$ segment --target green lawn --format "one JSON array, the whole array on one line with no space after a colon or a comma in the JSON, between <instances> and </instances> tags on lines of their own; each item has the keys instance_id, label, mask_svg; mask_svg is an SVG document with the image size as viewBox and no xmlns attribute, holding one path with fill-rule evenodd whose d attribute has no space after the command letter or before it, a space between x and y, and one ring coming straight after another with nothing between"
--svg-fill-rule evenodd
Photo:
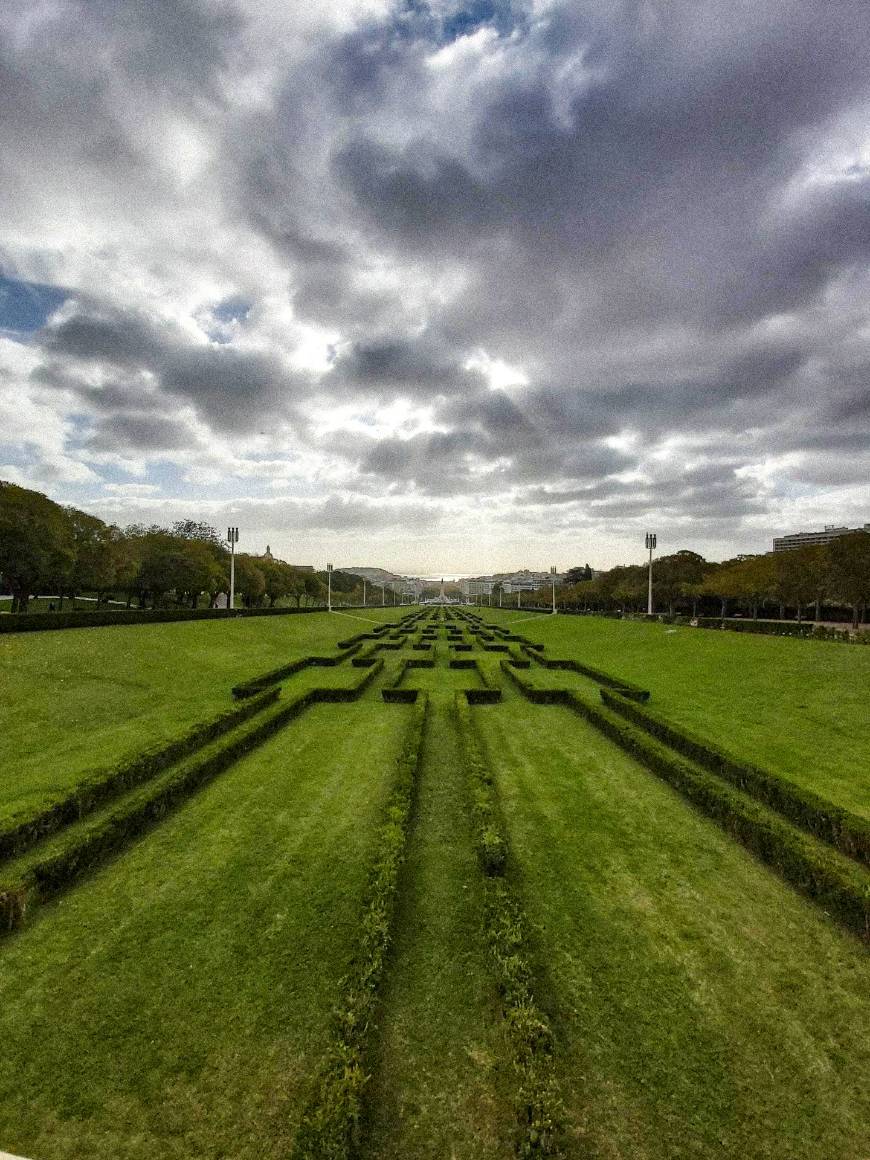
<instances>
[{"instance_id":1,"label":"green lawn","mask_svg":"<svg viewBox=\"0 0 870 1160\"><path fill-rule=\"evenodd\" d=\"M285 1157L316 1061L326 1042L329 1014L358 935L359 907L374 836L409 710L393 705L387 714L374 700L351 705L317 706L198 795L165 823L63 899L40 910L29 926L0 946L0 1147L43 1160L127 1160Z\"/></svg>"},{"instance_id":2,"label":"green lawn","mask_svg":"<svg viewBox=\"0 0 870 1160\"><path fill-rule=\"evenodd\" d=\"M452 693L431 694L424 753L393 952L393 964L384 994L379 1043L370 1102L372 1112L366 1157L372 1160L417 1160L450 1156L462 1160L489 1160L509 1156L513 1111L504 1087L503 1037L499 1027L497 998L488 970L480 923L482 895L465 804L465 785L451 713Z\"/></svg>"},{"instance_id":3,"label":"green lawn","mask_svg":"<svg viewBox=\"0 0 870 1160\"><path fill-rule=\"evenodd\" d=\"M233 685L307 654L334 651L338 641L371 627L371 621L396 618L392 610L373 609L357 615L318 613L209 622L188 622L0 635L0 702L3 706L0 751L0 818L35 805L48 795L67 791L84 772L109 766L122 757L161 742L233 705L229 691ZM317 680L324 684L336 683L335 670L316 669Z\"/></svg>"},{"instance_id":4,"label":"green lawn","mask_svg":"<svg viewBox=\"0 0 870 1160\"><path fill-rule=\"evenodd\" d=\"M317 705L198 793L103 868L31 914L23 929L0 943L0 1147L39 1160L285 1160L329 1031L330 1017L361 932L361 899L409 707L382 703L381 692L413 649L380 652L386 667L355 704ZM531 705L500 672L501 653L470 652L503 689L503 703L471 709L489 755L510 845L513 881L531 922L537 995L557 1034L556 1069L565 1100L569 1160L867 1160L866 1126L870 1119L870 960L863 946L567 707ZM449 669L447 639L440 633L432 669L410 669L403 685L429 689L430 706L386 971L371 1034L361 1160L506 1160L514 1154L516 1079L483 931L482 879L473 848L466 781L452 708L453 689L478 685L475 672ZM101 629L2 638L12 734L4 739L6 802L92 767L230 706L229 685L308 652L324 653L387 613L358 614ZM650 688L655 711L866 813L867 649L566 617L524 619L517 630L547 644L546 655L574 657ZM363 672L349 664L304 671L285 683L285 697L314 684L347 685ZM786 729L789 685L801 684L819 719L813 732ZM580 676L533 666L527 673L536 684L595 688ZM69 838L72 828L22 856L37 859ZM65 684L70 715L54 712ZM117 683L139 673L139 690Z\"/></svg>"},{"instance_id":5,"label":"green lawn","mask_svg":"<svg viewBox=\"0 0 870 1160\"><path fill-rule=\"evenodd\" d=\"M547 655L572 657L651 689L650 708L674 722L706 736L745 759L770 768L860 814L870 818L870 647L807 641L589 617L520 614L482 608L484 619L506 625L516 622L518 631L546 645ZM579 678L553 672L548 680L567 685Z\"/></svg>"},{"instance_id":6,"label":"green lawn","mask_svg":"<svg viewBox=\"0 0 870 1160\"><path fill-rule=\"evenodd\" d=\"M657 1160L747 1157L783 1160L864 1160L870 1119L870 965L865 950L650 775L565 708L527 705L511 695L505 705L474 710L495 768L526 907L537 930L540 957L551 990L559 1047L559 1068L568 1107L570 1156Z\"/></svg>"}]
</instances>

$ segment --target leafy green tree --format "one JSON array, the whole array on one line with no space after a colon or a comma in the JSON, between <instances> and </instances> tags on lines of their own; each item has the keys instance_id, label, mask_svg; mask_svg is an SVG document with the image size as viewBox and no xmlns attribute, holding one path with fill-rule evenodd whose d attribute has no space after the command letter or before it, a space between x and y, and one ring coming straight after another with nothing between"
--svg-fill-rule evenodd
<instances>
[{"instance_id":1,"label":"leafy green tree","mask_svg":"<svg viewBox=\"0 0 870 1160\"><path fill-rule=\"evenodd\" d=\"M262 602L266 589L266 578L260 566L261 560L246 554L238 554L235 561L235 589L241 598L245 607L256 607Z\"/></svg>"},{"instance_id":2,"label":"leafy green tree","mask_svg":"<svg viewBox=\"0 0 870 1160\"><path fill-rule=\"evenodd\" d=\"M870 533L858 531L853 533L837 537L827 546L830 565L830 578L832 591L836 597L853 608L852 626L857 628L862 615L870 601Z\"/></svg>"},{"instance_id":3,"label":"leafy green tree","mask_svg":"<svg viewBox=\"0 0 870 1160\"><path fill-rule=\"evenodd\" d=\"M29 598L45 585L63 583L68 575L75 558L73 538L69 522L62 508L42 494L0 480L0 574L13 595L12 612L26 612Z\"/></svg>"}]
</instances>

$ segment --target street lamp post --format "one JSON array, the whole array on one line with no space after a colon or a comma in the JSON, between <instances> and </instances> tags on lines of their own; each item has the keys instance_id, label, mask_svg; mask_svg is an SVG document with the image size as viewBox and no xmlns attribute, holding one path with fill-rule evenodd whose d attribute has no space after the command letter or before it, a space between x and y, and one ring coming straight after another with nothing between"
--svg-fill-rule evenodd
<instances>
[{"instance_id":1,"label":"street lamp post","mask_svg":"<svg viewBox=\"0 0 870 1160\"><path fill-rule=\"evenodd\" d=\"M228 527L227 539L230 545L231 551L230 583L229 602L229 609L234 608L235 583L234 570L234 560L235 546L238 541L239 535L239 531L238 527Z\"/></svg>"},{"instance_id":2,"label":"street lamp post","mask_svg":"<svg viewBox=\"0 0 870 1160\"><path fill-rule=\"evenodd\" d=\"M363 607L366 608L366 580L367 579L363 578Z\"/></svg>"},{"instance_id":3,"label":"street lamp post","mask_svg":"<svg viewBox=\"0 0 870 1160\"><path fill-rule=\"evenodd\" d=\"M556 566L551 566L550 570L551 574L552 590L552 614L556 614L557 609L556 608L555 585L556 579Z\"/></svg>"},{"instance_id":4,"label":"street lamp post","mask_svg":"<svg viewBox=\"0 0 870 1160\"><path fill-rule=\"evenodd\" d=\"M333 569L332 563L327 563L326 567L328 582L328 611L332 612L331 591L331 577Z\"/></svg>"},{"instance_id":5,"label":"street lamp post","mask_svg":"<svg viewBox=\"0 0 870 1160\"><path fill-rule=\"evenodd\" d=\"M386 585L382 584L380 585L382 592L382 606L385 606L385 586Z\"/></svg>"},{"instance_id":6,"label":"street lamp post","mask_svg":"<svg viewBox=\"0 0 870 1160\"><path fill-rule=\"evenodd\" d=\"M517 589L517 608L520 609L521 605L521 589Z\"/></svg>"},{"instance_id":7,"label":"street lamp post","mask_svg":"<svg viewBox=\"0 0 870 1160\"><path fill-rule=\"evenodd\" d=\"M656 547L657 543L657 535L654 533L646 533L645 545L649 552L648 596L648 607L647 612L650 617L653 613L653 573L652 569L653 559L653 551Z\"/></svg>"}]
</instances>

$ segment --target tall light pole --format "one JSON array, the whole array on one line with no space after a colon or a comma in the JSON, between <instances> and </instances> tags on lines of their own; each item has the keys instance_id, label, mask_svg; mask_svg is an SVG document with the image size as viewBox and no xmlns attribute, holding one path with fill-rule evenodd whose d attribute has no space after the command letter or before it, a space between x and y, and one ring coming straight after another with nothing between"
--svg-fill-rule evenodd
<instances>
[{"instance_id":1,"label":"tall light pole","mask_svg":"<svg viewBox=\"0 0 870 1160\"><path fill-rule=\"evenodd\" d=\"M520 609L521 605L521 589L517 589L517 608Z\"/></svg>"},{"instance_id":2,"label":"tall light pole","mask_svg":"<svg viewBox=\"0 0 870 1160\"><path fill-rule=\"evenodd\" d=\"M366 607L366 580L367 579L363 578L363 607Z\"/></svg>"},{"instance_id":3,"label":"tall light pole","mask_svg":"<svg viewBox=\"0 0 870 1160\"><path fill-rule=\"evenodd\" d=\"M552 586L552 614L556 614L557 609L556 608L555 587L556 579L556 566L551 566L550 570Z\"/></svg>"},{"instance_id":4,"label":"tall light pole","mask_svg":"<svg viewBox=\"0 0 870 1160\"><path fill-rule=\"evenodd\" d=\"M653 551L656 547L657 541L657 537L655 533L646 533L645 545L649 552L648 598L648 607L647 612L650 617L653 613L653 574L652 570L653 556Z\"/></svg>"},{"instance_id":5,"label":"tall light pole","mask_svg":"<svg viewBox=\"0 0 870 1160\"><path fill-rule=\"evenodd\" d=\"M499 608L503 607L502 606L503 589L501 586L499 589Z\"/></svg>"},{"instance_id":6,"label":"tall light pole","mask_svg":"<svg viewBox=\"0 0 870 1160\"><path fill-rule=\"evenodd\" d=\"M235 546L238 541L239 535L239 531L238 527L228 527L227 539L230 545L231 551L230 583L229 602L229 609L234 608L235 583L234 580L234 558Z\"/></svg>"},{"instance_id":7,"label":"tall light pole","mask_svg":"<svg viewBox=\"0 0 870 1160\"><path fill-rule=\"evenodd\" d=\"M382 584L380 585L382 592L382 606L385 606L385 586L386 585Z\"/></svg>"},{"instance_id":8,"label":"tall light pole","mask_svg":"<svg viewBox=\"0 0 870 1160\"><path fill-rule=\"evenodd\" d=\"M327 563L326 567L328 582L328 611L332 612L331 593L331 577L333 569L332 563Z\"/></svg>"}]
</instances>

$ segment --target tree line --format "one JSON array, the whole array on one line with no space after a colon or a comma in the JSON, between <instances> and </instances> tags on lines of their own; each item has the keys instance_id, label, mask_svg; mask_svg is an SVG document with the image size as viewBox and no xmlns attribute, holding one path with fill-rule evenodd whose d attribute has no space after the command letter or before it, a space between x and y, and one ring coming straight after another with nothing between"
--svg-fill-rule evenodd
<instances>
[{"instance_id":1,"label":"tree line","mask_svg":"<svg viewBox=\"0 0 870 1160\"><path fill-rule=\"evenodd\" d=\"M818 621L823 609L849 609L854 627L865 617L870 601L870 533L857 531L837 537L825 545L814 545L784 552L738 556L720 563L710 562L695 552L684 550L654 560L654 609L659 612L715 615L723 617L739 612L757 619L760 613L771 613L782 619L790 615L800 622L810 616ZM647 608L648 566L644 564L617 567L592 577L590 567L570 569L559 593L560 604L602 611L624 610L642 612ZM541 589L541 603L545 603L547 589Z\"/></svg>"},{"instance_id":2,"label":"tree line","mask_svg":"<svg viewBox=\"0 0 870 1160\"><path fill-rule=\"evenodd\" d=\"M3 590L12 593L12 612L25 613L32 596L51 592L60 611L64 602L86 594L100 605L120 596L128 607L198 606L201 600L214 607L220 595L229 591L230 552L216 530L206 523L183 519L168 527L134 524L122 529L72 507L59 505L40 493L0 480L0 574ZM322 602L326 591L325 574L294 567L282 560L239 553L235 557L235 592L246 607L290 602L299 605ZM352 603L361 580L351 574L332 572L332 590Z\"/></svg>"}]
</instances>

